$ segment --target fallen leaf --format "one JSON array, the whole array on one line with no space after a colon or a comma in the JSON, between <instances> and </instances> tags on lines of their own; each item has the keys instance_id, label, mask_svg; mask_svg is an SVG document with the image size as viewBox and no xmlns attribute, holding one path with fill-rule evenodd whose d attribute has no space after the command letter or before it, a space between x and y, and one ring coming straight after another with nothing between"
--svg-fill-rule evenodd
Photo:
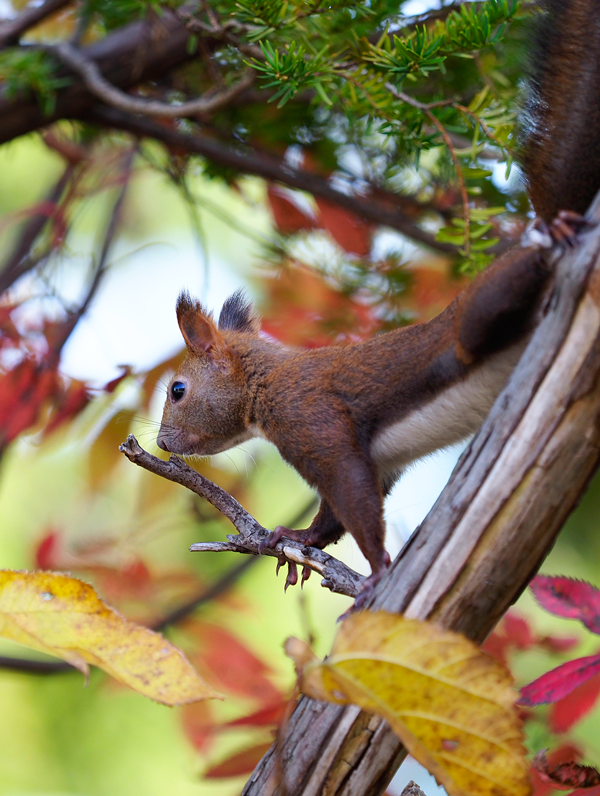
<instances>
[{"instance_id":1,"label":"fallen leaf","mask_svg":"<svg viewBox=\"0 0 600 796\"><path fill-rule=\"evenodd\" d=\"M60 657L87 675L90 664L96 665L123 683L156 701L170 706L219 697L198 675L183 653L157 633L128 621L100 599L90 585L64 574L47 572L19 572L4 570L0 572L0 635L46 653Z\"/></svg>"},{"instance_id":2,"label":"fallen leaf","mask_svg":"<svg viewBox=\"0 0 600 796\"><path fill-rule=\"evenodd\" d=\"M415 759L427 768L452 796L471 793L480 796L525 796L530 793L528 770L510 674L499 662L490 658L464 637L427 623L384 612L361 612L344 621L336 637L331 655L323 662L316 660L306 645L296 639L286 645L286 651L295 659L302 691L311 697L341 704L353 703L386 719Z\"/></svg>"},{"instance_id":3,"label":"fallen leaf","mask_svg":"<svg viewBox=\"0 0 600 796\"><path fill-rule=\"evenodd\" d=\"M543 781L555 788L563 790L570 790L574 788L590 788L600 785L600 772L591 766L582 765L574 761L565 762L550 766L546 756L546 750L542 750L535 755L533 762L533 767Z\"/></svg>"}]
</instances>

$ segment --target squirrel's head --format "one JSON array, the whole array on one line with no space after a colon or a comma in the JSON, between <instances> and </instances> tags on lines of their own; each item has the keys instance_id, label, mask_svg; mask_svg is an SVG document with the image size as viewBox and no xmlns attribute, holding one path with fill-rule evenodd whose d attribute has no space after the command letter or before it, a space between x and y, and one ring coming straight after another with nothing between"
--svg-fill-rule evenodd
<instances>
[{"instance_id":1,"label":"squirrel's head","mask_svg":"<svg viewBox=\"0 0 600 796\"><path fill-rule=\"evenodd\" d=\"M249 398L247 382L238 357L227 342L232 333L257 336L259 329L259 323L242 291L237 291L224 303L217 325L209 313L185 291L180 294L176 307L178 323L187 347L187 356L169 384L157 444L161 449L179 454L212 455L228 449L252 436L246 420Z\"/></svg>"}]
</instances>

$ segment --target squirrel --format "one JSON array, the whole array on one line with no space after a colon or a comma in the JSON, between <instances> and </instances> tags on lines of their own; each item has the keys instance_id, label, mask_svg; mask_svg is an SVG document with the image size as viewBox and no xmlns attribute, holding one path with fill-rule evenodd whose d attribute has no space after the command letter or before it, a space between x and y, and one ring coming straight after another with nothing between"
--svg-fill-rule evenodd
<instances>
[{"instance_id":1,"label":"squirrel","mask_svg":"<svg viewBox=\"0 0 600 796\"><path fill-rule=\"evenodd\" d=\"M175 312L189 354L169 384L158 440L159 448L178 454L215 455L255 436L273 442L281 454L321 496L320 507L309 528L300 531L278 526L262 545L273 548L282 535L321 549L350 532L372 568L355 602L354 610L363 608L391 560L384 547L383 501L408 464L439 449L464 440L479 428L520 357L535 323L538 309L552 270L545 252L553 242L572 244L586 211L600 185L600 25L591 23L600 13L600 0L547 0L539 22L529 98L523 114L526 137L521 153L527 189L537 217L534 233L483 271L441 314L428 322L395 330L358 343L307 350L293 349L259 335L260 325L250 305L239 290L224 303L218 322L184 291L179 297ZM295 569L289 571L288 582L297 582Z\"/></svg>"}]
</instances>

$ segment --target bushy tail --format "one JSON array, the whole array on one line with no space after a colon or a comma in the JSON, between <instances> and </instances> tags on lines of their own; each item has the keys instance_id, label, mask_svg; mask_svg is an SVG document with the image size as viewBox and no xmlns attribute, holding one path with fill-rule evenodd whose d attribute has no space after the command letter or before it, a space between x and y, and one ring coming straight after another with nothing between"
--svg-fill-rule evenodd
<instances>
[{"instance_id":1,"label":"bushy tail","mask_svg":"<svg viewBox=\"0 0 600 796\"><path fill-rule=\"evenodd\" d=\"M584 214L600 187L600 0L545 0L537 27L531 62L530 92L524 115L524 141L522 158L529 194L537 215L550 223L561 209Z\"/></svg>"}]
</instances>

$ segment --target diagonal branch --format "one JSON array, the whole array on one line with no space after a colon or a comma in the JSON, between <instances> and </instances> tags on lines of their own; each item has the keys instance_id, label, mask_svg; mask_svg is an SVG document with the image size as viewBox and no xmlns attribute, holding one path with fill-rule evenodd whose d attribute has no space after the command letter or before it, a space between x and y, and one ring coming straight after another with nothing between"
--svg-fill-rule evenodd
<instances>
[{"instance_id":1,"label":"diagonal branch","mask_svg":"<svg viewBox=\"0 0 600 796\"><path fill-rule=\"evenodd\" d=\"M190 550L194 552L236 552L255 555L263 554L278 558L280 562L308 567L323 576L322 585L334 592L354 597L359 591L364 578L340 561L321 550L303 545L284 538L273 548L261 550L261 543L265 541L269 532L262 526L228 493L190 467L179 457L172 455L167 463L143 450L133 435L129 435L126 441L119 448L130 461L157 475L184 486L207 500L233 524L238 533L227 537L228 542L199 543L191 546Z\"/></svg>"},{"instance_id":2,"label":"diagonal branch","mask_svg":"<svg viewBox=\"0 0 600 796\"><path fill-rule=\"evenodd\" d=\"M24 227L14 250L7 262L0 272L0 294L9 288L18 278L38 264L39 258L31 256L31 249L48 220L48 216L41 213L35 213L29 220ZM61 176L47 196L45 202L56 206L73 176L75 169L74 165L69 162Z\"/></svg>"},{"instance_id":3,"label":"diagonal branch","mask_svg":"<svg viewBox=\"0 0 600 796\"><path fill-rule=\"evenodd\" d=\"M151 137L164 143L168 146L198 154L217 164L234 169L242 173L255 175L268 180L276 181L327 200L368 220L397 230L410 238L438 251L455 254L456 247L436 240L435 236L418 227L409 216L394 206L391 199L389 204L380 198L384 192L378 190L378 197L344 193L334 188L328 180L313 173L294 168L268 154L246 147L235 148L226 145L217 140L199 135L188 135L164 126L147 118L142 118L107 106L97 105L82 119L95 123L128 131L141 137Z\"/></svg>"}]
</instances>

